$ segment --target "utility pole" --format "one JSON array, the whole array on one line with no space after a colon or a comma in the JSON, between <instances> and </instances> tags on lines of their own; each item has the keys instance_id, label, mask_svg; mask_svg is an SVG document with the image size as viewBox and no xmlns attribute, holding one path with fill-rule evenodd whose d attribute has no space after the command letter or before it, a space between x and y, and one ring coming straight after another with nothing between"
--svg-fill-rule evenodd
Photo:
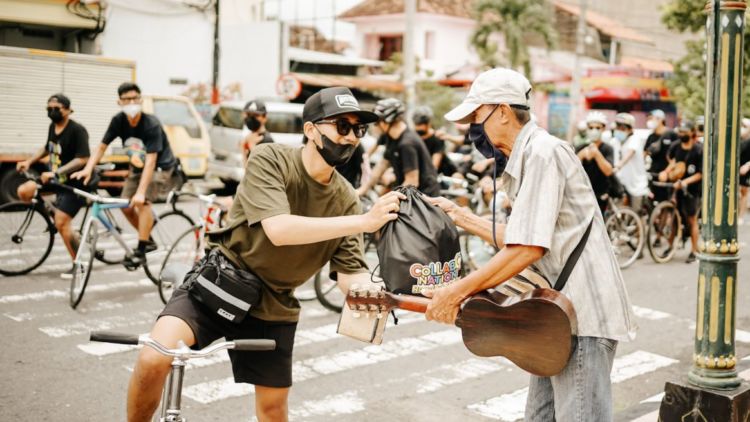
<instances>
[{"instance_id":1,"label":"utility pole","mask_svg":"<svg viewBox=\"0 0 750 422\"><path fill-rule=\"evenodd\" d=\"M707 75L705 120L706 124L703 163L703 189L701 227L698 257L700 261L697 288L697 311L694 341L693 366L687 376L687 382L667 382L660 410L660 421L700 421L743 422L750 419L750 387L739 378L736 368L735 333L738 249L737 230L738 192L738 150L743 65L743 38L746 2L712 0L705 9L709 16L707 20Z\"/></svg>"},{"instance_id":2,"label":"utility pole","mask_svg":"<svg viewBox=\"0 0 750 422\"><path fill-rule=\"evenodd\" d=\"M580 101L581 85L581 58L585 53L586 20L587 8L587 0L581 0L580 7L580 11L578 19L576 37L576 54L574 62L574 66L569 94L570 106L567 141L572 142L577 129L577 124L578 110Z\"/></svg>"},{"instance_id":3,"label":"utility pole","mask_svg":"<svg viewBox=\"0 0 750 422\"><path fill-rule=\"evenodd\" d=\"M406 93L406 116L410 117L415 105L415 65L416 63L414 51L414 28L417 4L417 0L405 0L405 23L403 59L404 71L404 82Z\"/></svg>"},{"instance_id":4,"label":"utility pole","mask_svg":"<svg viewBox=\"0 0 750 422\"><path fill-rule=\"evenodd\" d=\"M220 11L219 6L220 0L214 0L214 11L215 17L214 21L213 50L213 69L212 88L211 103L215 105L219 103L219 70L220 50L219 35Z\"/></svg>"}]
</instances>

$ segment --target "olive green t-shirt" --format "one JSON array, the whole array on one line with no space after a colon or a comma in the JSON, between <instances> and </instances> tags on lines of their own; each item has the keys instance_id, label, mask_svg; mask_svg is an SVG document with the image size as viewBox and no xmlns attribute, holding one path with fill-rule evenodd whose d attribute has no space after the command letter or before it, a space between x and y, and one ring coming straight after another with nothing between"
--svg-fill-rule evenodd
<instances>
[{"instance_id":1,"label":"olive green t-shirt","mask_svg":"<svg viewBox=\"0 0 750 422\"><path fill-rule=\"evenodd\" d=\"M304 283L313 276L330 260L330 271L352 274L368 271L362 250L362 234L309 244L282 246L274 246L264 232L260 221L275 216L285 214L309 217L330 217L361 214L361 206L355 191L336 170L328 184L320 184L309 175L303 165L301 148L277 144L265 144L254 147L247 161L245 175L238 188L230 211L228 228L209 236L209 246L217 247L235 264L250 270L260 277L265 284L260 305L250 311L250 316L269 321L297 321L300 309L299 301L293 295L294 289ZM304 237L305 233L299 232L300 237Z\"/></svg>"}]
</instances>

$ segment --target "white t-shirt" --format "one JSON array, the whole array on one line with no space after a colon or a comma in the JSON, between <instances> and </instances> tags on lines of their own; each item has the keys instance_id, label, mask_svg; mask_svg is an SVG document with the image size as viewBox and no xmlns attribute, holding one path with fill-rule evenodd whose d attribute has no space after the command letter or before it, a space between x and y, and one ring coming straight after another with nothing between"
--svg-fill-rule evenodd
<instances>
[{"instance_id":1,"label":"white t-shirt","mask_svg":"<svg viewBox=\"0 0 750 422\"><path fill-rule=\"evenodd\" d=\"M635 196L644 196L649 194L648 180L643 153L644 149L644 143L642 139L632 134L623 144L621 150L621 158L626 156L633 151L633 155L623 167L618 171L617 176L620 181L630 195Z\"/></svg>"}]
</instances>

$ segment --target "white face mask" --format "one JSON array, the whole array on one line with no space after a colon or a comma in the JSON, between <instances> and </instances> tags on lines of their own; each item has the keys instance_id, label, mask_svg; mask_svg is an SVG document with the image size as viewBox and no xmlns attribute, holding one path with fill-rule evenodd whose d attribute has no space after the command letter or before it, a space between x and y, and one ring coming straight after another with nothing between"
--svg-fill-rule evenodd
<instances>
[{"instance_id":1,"label":"white face mask","mask_svg":"<svg viewBox=\"0 0 750 422\"><path fill-rule=\"evenodd\" d=\"M658 122L654 120L648 120L646 125L649 130L653 130L657 128L658 126Z\"/></svg>"},{"instance_id":2,"label":"white face mask","mask_svg":"<svg viewBox=\"0 0 750 422\"><path fill-rule=\"evenodd\" d=\"M601 138L602 132L600 129L588 129L587 132L587 139L589 142L593 142L597 141Z\"/></svg>"},{"instance_id":3,"label":"white face mask","mask_svg":"<svg viewBox=\"0 0 750 422\"><path fill-rule=\"evenodd\" d=\"M619 130L615 130L614 133L614 137L621 142L627 141L626 140L628 136L626 132L624 131Z\"/></svg>"},{"instance_id":4,"label":"white face mask","mask_svg":"<svg viewBox=\"0 0 750 422\"><path fill-rule=\"evenodd\" d=\"M128 117L132 119L134 118L141 112L142 108L141 104L128 104L121 107L123 111Z\"/></svg>"}]
</instances>

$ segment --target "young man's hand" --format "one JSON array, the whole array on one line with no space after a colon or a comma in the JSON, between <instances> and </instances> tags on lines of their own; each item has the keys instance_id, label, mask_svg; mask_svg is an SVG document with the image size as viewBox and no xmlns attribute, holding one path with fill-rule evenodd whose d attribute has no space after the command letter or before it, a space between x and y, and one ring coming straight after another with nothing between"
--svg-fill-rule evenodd
<instances>
[{"instance_id":1,"label":"young man's hand","mask_svg":"<svg viewBox=\"0 0 750 422\"><path fill-rule=\"evenodd\" d=\"M130 207L139 207L145 204L145 195L142 193L135 193L131 199L130 203Z\"/></svg>"},{"instance_id":2,"label":"young man's hand","mask_svg":"<svg viewBox=\"0 0 750 422\"><path fill-rule=\"evenodd\" d=\"M92 173L92 169L85 168L81 170L72 174L70 178L76 180L83 180L83 184L86 185L90 182Z\"/></svg>"},{"instance_id":3,"label":"young man's hand","mask_svg":"<svg viewBox=\"0 0 750 422\"><path fill-rule=\"evenodd\" d=\"M44 172L40 175L40 179L42 183L42 184L46 184L51 180L55 178L55 173L53 172Z\"/></svg>"},{"instance_id":4,"label":"young man's hand","mask_svg":"<svg viewBox=\"0 0 750 422\"><path fill-rule=\"evenodd\" d=\"M364 216L364 231L370 233L377 231L385 224L398 218L399 204L400 201L407 198L399 192L392 191L378 199L370 210Z\"/></svg>"},{"instance_id":5,"label":"young man's hand","mask_svg":"<svg viewBox=\"0 0 750 422\"><path fill-rule=\"evenodd\" d=\"M27 171L30 167L31 163L28 161L24 160L17 163L16 168L16 170L20 173Z\"/></svg>"}]
</instances>

